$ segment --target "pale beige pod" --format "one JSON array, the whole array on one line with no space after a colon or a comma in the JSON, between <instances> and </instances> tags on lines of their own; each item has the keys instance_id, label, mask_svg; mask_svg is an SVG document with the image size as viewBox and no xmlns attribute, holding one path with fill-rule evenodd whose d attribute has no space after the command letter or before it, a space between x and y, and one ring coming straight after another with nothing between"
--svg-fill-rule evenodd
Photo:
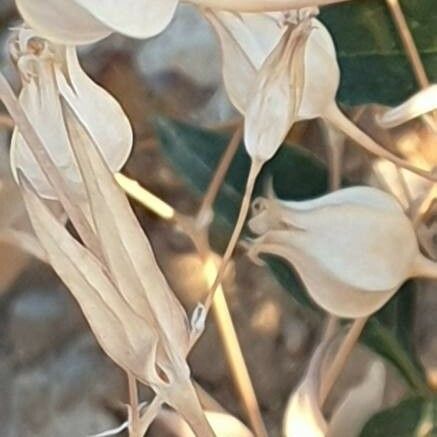
<instances>
[{"instance_id":1,"label":"pale beige pod","mask_svg":"<svg viewBox=\"0 0 437 437\"><path fill-rule=\"evenodd\" d=\"M361 383L353 387L335 407L329 421L324 416L320 399L320 383L324 378L326 363L333 344L331 340L320 343L311 359L307 372L298 386L291 395L287 404L283 420L283 437L358 437L366 422L381 408L384 396L386 373L383 363L377 360L372 361Z\"/></svg>"},{"instance_id":2,"label":"pale beige pod","mask_svg":"<svg viewBox=\"0 0 437 437\"><path fill-rule=\"evenodd\" d=\"M255 204L255 215L249 222L250 229L259 236L249 248L249 255L255 258L261 253L273 254L287 260L295 269L313 300L321 307L330 313L340 317L353 318L369 316L385 304L408 278L416 276L435 277L437 272L435 265L420 253L416 235L411 223L394 197L375 188L367 187L355 187L340 190L313 200L298 202L284 202L274 199L258 199Z\"/></svg>"},{"instance_id":3,"label":"pale beige pod","mask_svg":"<svg viewBox=\"0 0 437 437\"><path fill-rule=\"evenodd\" d=\"M75 110L74 123L81 122L86 125L111 170L116 173L125 163L131 152L133 141L133 135L130 123L118 102L106 91L91 80L80 67L75 48L55 45L35 37L32 31L24 29L18 32L15 55L18 68L22 77L22 89L19 96L19 100L30 121L43 142L46 149L68 184L79 193L81 189L81 180L71 148L73 139L68 137L66 127L67 121L61 107L61 98L65 99ZM19 131L15 129L11 142L11 167L16 177L16 169L20 168L41 196L52 199L56 198L55 190L51 187ZM41 50L35 53L33 48L35 43Z\"/></svg>"},{"instance_id":4,"label":"pale beige pod","mask_svg":"<svg viewBox=\"0 0 437 437\"><path fill-rule=\"evenodd\" d=\"M115 0L16 0L17 7L25 22L33 28L39 35L59 44L77 45L93 43L106 37L113 32L118 32L131 37L140 38L148 38L154 36L164 30L171 20L178 4L179 0L125 0L121 2Z\"/></svg>"}]
</instances>

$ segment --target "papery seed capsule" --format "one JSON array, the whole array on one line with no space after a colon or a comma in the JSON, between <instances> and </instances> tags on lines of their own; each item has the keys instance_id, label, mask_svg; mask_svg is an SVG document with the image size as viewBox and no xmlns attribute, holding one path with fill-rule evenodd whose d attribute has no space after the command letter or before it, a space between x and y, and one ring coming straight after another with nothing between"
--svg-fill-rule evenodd
<instances>
[{"instance_id":1,"label":"papery seed capsule","mask_svg":"<svg viewBox=\"0 0 437 437\"><path fill-rule=\"evenodd\" d=\"M285 259L294 267L311 297L320 307L339 317L354 318L369 316L383 306L408 278L416 276L435 277L437 270L434 264L420 253L416 235L411 222L395 199L390 195L377 189L368 187L354 187L341 190L313 200L298 202L284 202L274 199L258 199L255 204L255 214L249 223L250 229L259 236L249 249L249 255L256 258L260 253L273 254Z\"/></svg>"}]
</instances>

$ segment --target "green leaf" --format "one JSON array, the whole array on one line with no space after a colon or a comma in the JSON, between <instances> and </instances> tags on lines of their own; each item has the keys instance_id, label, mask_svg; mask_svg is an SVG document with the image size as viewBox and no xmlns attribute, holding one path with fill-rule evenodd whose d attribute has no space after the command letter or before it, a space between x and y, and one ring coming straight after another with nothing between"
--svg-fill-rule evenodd
<instances>
[{"instance_id":1,"label":"green leaf","mask_svg":"<svg viewBox=\"0 0 437 437\"><path fill-rule=\"evenodd\" d=\"M420 393L427 392L422 370L415 358L411 340L414 308L414 284L411 280L403 288L369 323L362 338L366 344L393 364L414 390ZM171 164L194 189L201 195L205 192L229 140L228 136L219 134L167 119L161 118L155 122L156 131L161 143L161 148ZM299 146L284 147L263 170L255 190L255 195L260 195L266 182L273 177L275 191L280 198L299 200L307 199L325 193L327 188L327 171L324 165L313 155ZM212 227L212 238L214 249L222 248L227 241L237 216L244 189L245 180L250 164L249 158L241 145L225 180L215 205L216 219ZM266 256L266 261L274 276L296 301L308 308L316 309L292 269L281 260Z\"/></svg>"},{"instance_id":2,"label":"green leaf","mask_svg":"<svg viewBox=\"0 0 437 437\"><path fill-rule=\"evenodd\" d=\"M323 8L320 17L332 34L337 47L342 76L341 85L338 97L341 102L352 105L376 102L392 106L398 104L419 89L404 51L398 34L384 0L361 0L348 2ZM400 2L431 82L437 82L437 9L435 0L401 0Z\"/></svg>"},{"instance_id":3,"label":"green leaf","mask_svg":"<svg viewBox=\"0 0 437 437\"><path fill-rule=\"evenodd\" d=\"M368 421L359 437L428 437L437 436L437 399L428 399L417 397L407 399L403 401L396 406L378 413Z\"/></svg>"}]
</instances>

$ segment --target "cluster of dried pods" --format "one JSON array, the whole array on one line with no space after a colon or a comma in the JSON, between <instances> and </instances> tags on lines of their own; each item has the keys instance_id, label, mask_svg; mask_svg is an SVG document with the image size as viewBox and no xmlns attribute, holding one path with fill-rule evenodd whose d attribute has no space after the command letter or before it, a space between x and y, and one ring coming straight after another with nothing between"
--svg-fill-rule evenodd
<instances>
[{"instance_id":1,"label":"cluster of dried pods","mask_svg":"<svg viewBox=\"0 0 437 437\"><path fill-rule=\"evenodd\" d=\"M79 63L75 46L99 41L115 31L134 38L148 38L164 30L174 16L179 0L128 0L121 7L112 0L15 0L26 25L15 31L9 50L23 81L17 104L1 79L0 96L17 124L11 142L11 166L22 191L32 225L50 263L77 300L102 348L130 377L152 388L156 396L149 405L131 405L129 427L132 436L144 435L153 419L162 414L161 405L171 405L186 421L196 436L225 435L203 411L192 383L186 357L202 331L206 308L200 304L190 319L168 285L155 260L152 249L113 175L125 164L132 147L132 131L128 119L115 99L86 76ZM231 101L244 117L244 141L252 162L239 217L209 297L219 285L238 240L249 210L254 185L263 164L275 155L294 122L320 117L371 153L433 181L435 177L384 149L340 112L335 99L341 77L334 44L327 28L317 19L318 7L335 1L322 0L191 0L215 29L222 48L223 79ZM354 319L368 317L384 305L410 276L437 277L437 266L421 254L413 224L394 197L375 188L356 187L341 190L307 202L289 202L270 197L255 200L249 227L257 237L250 242L248 253L255 261L262 252L282 257L295 268L313 301L333 316ZM325 339L315 353L306 376L289 401L283 429L286 436L355 436L364 422L381 404L385 375L382 363L373 364L364 382L348 394L327 424L321 410L324 400L320 393L326 358L335 340ZM435 108L436 90L434 85L397 108L387 111L378 122L389 128ZM59 201L81 238L81 243L66 230L64 220L50 210L46 199ZM233 436L252 435L240 423Z\"/></svg>"}]
</instances>

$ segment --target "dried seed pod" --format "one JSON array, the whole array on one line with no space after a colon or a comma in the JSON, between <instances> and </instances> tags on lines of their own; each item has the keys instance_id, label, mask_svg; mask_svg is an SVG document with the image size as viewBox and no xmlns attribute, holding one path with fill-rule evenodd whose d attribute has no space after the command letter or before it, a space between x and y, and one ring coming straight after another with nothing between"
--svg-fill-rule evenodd
<instances>
[{"instance_id":1,"label":"dried seed pod","mask_svg":"<svg viewBox=\"0 0 437 437\"><path fill-rule=\"evenodd\" d=\"M21 75L23 86L18 99L44 144L47 151L69 185L81 192L81 179L73 156L72 149L66 128L66 121L61 108L61 97L67 100L76 111L73 122L81 122L86 125L109 167L114 172L119 170L125 163L131 151L133 140L132 128L124 112L116 100L107 92L91 80L84 72L79 63L75 49L71 47L57 46L35 37L34 31L27 29L20 29L12 46L12 53ZM55 192L47 180L18 129L15 129L11 142L11 166L14 173L19 167L42 197L56 199Z\"/></svg>"},{"instance_id":2,"label":"dried seed pod","mask_svg":"<svg viewBox=\"0 0 437 437\"><path fill-rule=\"evenodd\" d=\"M335 408L330 421L328 423L323 414L319 398L320 382L323 378L324 366L332 341L325 341L319 345L312 357L307 373L297 388L292 394L288 402L283 422L283 433L285 437L357 437L368 419L379 410L382 404L385 386L385 369L383 364L376 360L371 364L363 381L349 391L341 402Z\"/></svg>"},{"instance_id":3,"label":"dried seed pod","mask_svg":"<svg viewBox=\"0 0 437 437\"><path fill-rule=\"evenodd\" d=\"M312 7L292 12L288 14L258 14L256 19L247 19L243 13L231 19L226 13L207 11L206 15L216 31L220 40L223 56L223 77L231 101L245 117L245 142L247 150L252 159L264 162L268 160L275 154L295 122L321 117L373 154L389 160L398 165L430 179L434 179L432 175L414 166L383 148L351 122L339 109L335 100L340 81L340 76L335 47L331 36L323 24L313 16L317 14L317 8Z\"/></svg>"},{"instance_id":4,"label":"dried seed pod","mask_svg":"<svg viewBox=\"0 0 437 437\"><path fill-rule=\"evenodd\" d=\"M368 187L355 187L340 190L313 200L298 202L285 202L274 199L257 199L254 204L254 216L249 223L250 229L259 236L249 248L249 255L256 260L261 252L282 257L291 264L299 275L309 294L318 305L330 313L340 317L355 318L368 316L383 306L408 278L418 276L437 277L437 266L420 253L416 235L412 224L395 198L377 189Z\"/></svg>"},{"instance_id":5,"label":"dried seed pod","mask_svg":"<svg viewBox=\"0 0 437 437\"><path fill-rule=\"evenodd\" d=\"M135 38L147 38L157 35L167 27L173 17L180 0L126 0L121 4L113 0L16 0L17 7L25 22L35 29L39 35L56 43L73 45L93 43L108 36L111 32L117 32ZM322 4L333 3L346 0L319 0L315 2L311 0L250 0L230 1L223 5L223 0L187 0L188 3L194 3L201 7L209 7L222 10L255 12L264 11L286 10L310 6L315 3Z\"/></svg>"},{"instance_id":6,"label":"dried seed pod","mask_svg":"<svg viewBox=\"0 0 437 437\"><path fill-rule=\"evenodd\" d=\"M101 347L117 364L140 381L153 389L159 402L166 403L176 409L187 421L196 433L207 436L213 435L205 418L190 379L190 372L186 360L191 344L191 329L185 311L173 293L157 264L151 247L124 195L95 145L86 125L79 122L80 114L66 99L62 99L62 112L67 123L67 132L86 191L86 204L90 211L90 218L99 246L100 257L96 257L86 246L76 241L55 218L26 181L25 176L19 172L24 198L31 221L52 266L70 290L80 305Z\"/></svg>"},{"instance_id":7,"label":"dried seed pod","mask_svg":"<svg viewBox=\"0 0 437 437\"><path fill-rule=\"evenodd\" d=\"M75 45L92 43L106 37L113 32L118 32L135 38L148 38L161 32L170 23L179 0L127 0L118 5L112 0L16 0L17 7L25 22L29 25L41 36L59 44Z\"/></svg>"}]
</instances>

